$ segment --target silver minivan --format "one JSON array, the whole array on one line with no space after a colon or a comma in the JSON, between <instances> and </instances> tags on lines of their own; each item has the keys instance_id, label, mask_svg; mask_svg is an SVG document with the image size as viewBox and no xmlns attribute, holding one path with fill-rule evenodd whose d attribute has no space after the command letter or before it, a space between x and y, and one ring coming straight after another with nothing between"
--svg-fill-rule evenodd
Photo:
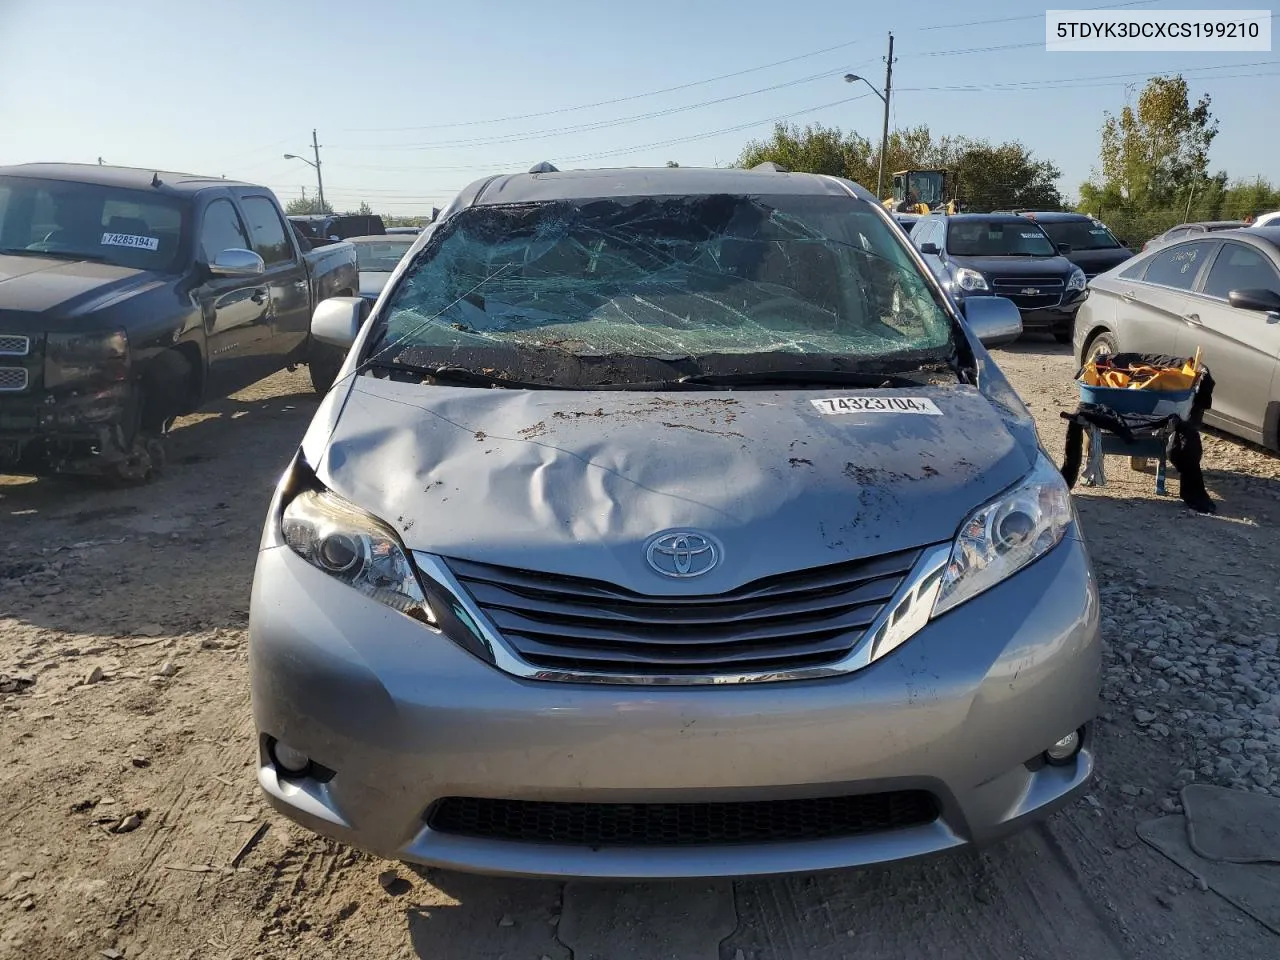
<instances>
[{"instance_id":1,"label":"silver minivan","mask_svg":"<svg viewBox=\"0 0 1280 960\"><path fill-rule=\"evenodd\" d=\"M984 348L1019 335L1018 310L1005 298L974 298L957 308L871 193L843 179L770 170L627 169L559 172L545 166L472 184L418 237L367 316L358 298L328 300L315 311L313 335L350 352L275 494L262 538L251 602L250 647L259 783L276 809L311 829L389 858L483 873L618 878L720 876L808 871L909 858L992 841L1075 798L1091 779L1100 659L1097 588L1067 488L1040 445L1031 417Z\"/></svg>"}]
</instances>

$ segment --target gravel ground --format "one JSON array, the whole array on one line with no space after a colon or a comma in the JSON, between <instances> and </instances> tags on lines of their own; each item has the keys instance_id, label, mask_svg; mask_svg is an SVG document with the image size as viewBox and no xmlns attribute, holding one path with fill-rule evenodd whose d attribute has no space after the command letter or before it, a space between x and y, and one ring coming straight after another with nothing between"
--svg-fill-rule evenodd
<instances>
[{"instance_id":1,"label":"gravel ground","mask_svg":"<svg viewBox=\"0 0 1280 960\"><path fill-rule=\"evenodd\" d=\"M0 741L6 745L0 784L0 958L62 958L599 957L835 958L839 957L1106 958L1248 958L1280 955L1280 940L1135 839L1135 823L1178 810L1177 790L1193 780L1280 795L1280 623L1273 594L1280 577L1280 460L1231 439L1206 437L1204 472L1219 513L1203 517L1154 492L1154 480L1109 457L1107 488L1074 491L1102 586L1106 664L1100 774L1087 800L995 848L889 868L726 884L636 887L501 880L408 870L315 838L268 813L253 782L245 648L248 590L261 520L273 483L315 408L303 373L278 375L183 422L172 439L172 467L159 482L140 490L100 491L72 482L0 478ZM1048 450L1059 460L1066 428L1057 413L1074 405L1071 358L1057 345L1033 341L999 352L997 360L1031 407Z\"/></svg>"}]
</instances>

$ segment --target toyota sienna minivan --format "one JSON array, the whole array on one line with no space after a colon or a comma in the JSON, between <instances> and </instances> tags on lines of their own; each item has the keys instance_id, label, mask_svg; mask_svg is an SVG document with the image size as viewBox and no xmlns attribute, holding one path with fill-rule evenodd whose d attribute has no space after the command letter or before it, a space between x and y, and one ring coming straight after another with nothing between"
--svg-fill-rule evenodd
<instances>
[{"instance_id":1,"label":"toyota sienna minivan","mask_svg":"<svg viewBox=\"0 0 1280 960\"><path fill-rule=\"evenodd\" d=\"M350 351L276 491L261 541L251 602L250 647L259 783L277 810L310 829L388 858L480 873L632 879L770 874L880 863L991 842L1078 796L1091 778L1100 663L1097 588L1066 485L1042 449L1029 414L984 348L1019 336L1018 308L1002 297L951 299L874 196L844 179L766 170L633 169L560 172L544 163L531 172L473 183L417 238L371 309L355 297L324 301L313 315L313 335Z\"/></svg>"}]
</instances>

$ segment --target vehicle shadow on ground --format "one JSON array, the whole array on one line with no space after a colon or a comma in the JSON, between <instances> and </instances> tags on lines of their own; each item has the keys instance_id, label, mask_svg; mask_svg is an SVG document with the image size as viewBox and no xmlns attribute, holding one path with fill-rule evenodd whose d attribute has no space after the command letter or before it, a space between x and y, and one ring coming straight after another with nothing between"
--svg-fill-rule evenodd
<instances>
[{"instance_id":1,"label":"vehicle shadow on ground","mask_svg":"<svg viewBox=\"0 0 1280 960\"><path fill-rule=\"evenodd\" d=\"M177 423L166 440L166 465L161 475L146 483L115 487L99 479L61 476L43 477L0 476L0 513L8 528L18 517L37 522L57 520L83 525L175 503L195 507L211 496L221 500L236 497L240 491L260 488L264 482L273 483L296 448L319 402L318 398L301 393L255 400L221 399Z\"/></svg>"},{"instance_id":2,"label":"vehicle shadow on ground","mask_svg":"<svg viewBox=\"0 0 1280 960\"><path fill-rule=\"evenodd\" d=\"M176 426L168 442L168 465L162 475L141 486L111 489L81 479L55 478L0 483L0 526L6 534L0 545L0 604L14 621L68 635L89 638L123 636L142 627L131 610L138 590L163 591L169 600L146 621L169 635L216 627L241 627L246 621L255 559L262 526L276 483L298 446L319 401L307 393L255 399L222 399ZM84 616L85 603L93 604L93 616Z\"/></svg>"},{"instance_id":3,"label":"vehicle shadow on ground","mask_svg":"<svg viewBox=\"0 0 1280 960\"><path fill-rule=\"evenodd\" d=\"M556 937L562 909L564 884L557 881L475 876L406 865L408 869L431 888L433 902L417 902L406 907L405 914L413 955L428 960L450 957L466 957L470 960L496 960L501 957L548 957L554 960L569 960L572 954Z\"/></svg>"},{"instance_id":4,"label":"vehicle shadow on ground","mask_svg":"<svg viewBox=\"0 0 1280 960\"><path fill-rule=\"evenodd\" d=\"M1059 344L1050 334L1024 333L1018 340L1011 344L997 348L993 352L998 362L1001 353L1010 353L1031 356L1069 356L1073 353L1071 344Z\"/></svg>"}]
</instances>

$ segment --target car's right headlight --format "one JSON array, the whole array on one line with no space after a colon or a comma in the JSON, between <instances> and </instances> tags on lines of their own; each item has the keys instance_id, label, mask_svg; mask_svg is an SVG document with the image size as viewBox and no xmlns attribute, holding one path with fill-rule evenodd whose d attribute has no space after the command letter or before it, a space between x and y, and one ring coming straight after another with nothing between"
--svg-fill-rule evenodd
<instances>
[{"instance_id":1,"label":"car's right headlight","mask_svg":"<svg viewBox=\"0 0 1280 960\"><path fill-rule=\"evenodd\" d=\"M961 526L954 541L933 608L933 615L937 616L991 588L1045 554L1062 540L1074 519L1069 490L1059 471L1043 453L1038 453L1035 467L1019 484L973 512Z\"/></svg>"},{"instance_id":2,"label":"car's right headlight","mask_svg":"<svg viewBox=\"0 0 1280 960\"><path fill-rule=\"evenodd\" d=\"M965 291L987 291L989 287L983 275L979 272L969 268L959 267L954 270L954 281L959 288Z\"/></svg>"},{"instance_id":3,"label":"car's right headlight","mask_svg":"<svg viewBox=\"0 0 1280 960\"><path fill-rule=\"evenodd\" d=\"M419 582L413 566L394 531L387 525L330 491L304 490L292 499L282 511L281 534L286 544L303 559L317 568L367 596L418 620L434 625L436 620Z\"/></svg>"}]
</instances>

